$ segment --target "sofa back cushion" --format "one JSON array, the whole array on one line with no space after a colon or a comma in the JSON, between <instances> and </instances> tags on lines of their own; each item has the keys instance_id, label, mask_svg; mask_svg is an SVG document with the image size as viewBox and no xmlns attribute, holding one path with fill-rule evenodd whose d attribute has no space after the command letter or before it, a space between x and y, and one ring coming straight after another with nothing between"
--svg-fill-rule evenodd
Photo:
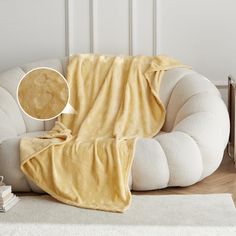
<instances>
[{"instance_id":1,"label":"sofa back cushion","mask_svg":"<svg viewBox=\"0 0 236 236\"><path fill-rule=\"evenodd\" d=\"M2 140L15 137L20 135L24 133L38 131L49 130L53 127L55 120L43 121L36 120L31 118L23 112L20 108L18 104L16 95L17 87L22 77L28 72L33 69L37 67L49 67L54 69L58 71L65 76L67 63L68 63L68 58L64 58L62 59L58 59L46 60L28 64L5 71L0 73L0 110L1 126L3 126L0 130L5 130L4 134L1 132L0 138Z\"/></svg>"}]
</instances>

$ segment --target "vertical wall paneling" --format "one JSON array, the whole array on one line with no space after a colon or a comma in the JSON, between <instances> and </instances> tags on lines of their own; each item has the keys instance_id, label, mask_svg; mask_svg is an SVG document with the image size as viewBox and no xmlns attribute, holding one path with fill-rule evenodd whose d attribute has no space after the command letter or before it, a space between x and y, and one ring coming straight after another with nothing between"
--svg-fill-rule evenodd
<instances>
[{"instance_id":1,"label":"vertical wall paneling","mask_svg":"<svg viewBox=\"0 0 236 236\"><path fill-rule=\"evenodd\" d=\"M133 0L129 0L129 55L133 55Z\"/></svg>"},{"instance_id":2,"label":"vertical wall paneling","mask_svg":"<svg viewBox=\"0 0 236 236\"><path fill-rule=\"evenodd\" d=\"M73 24L73 0L65 0L65 54L66 56L70 56L72 54L73 50Z\"/></svg>"},{"instance_id":3,"label":"vertical wall paneling","mask_svg":"<svg viewBox=\"0 0 236 236\"><path fill-rule=\"evenodd\" d=\"M8 0L6 1L0 1L0 67L0 71L6 70L12 67L17 66L39 60L51 58L63 57L68 51L65 40L65 32L66 28L65 23L66 18L65 14L66 0L42 0L38 1L26 0Z\"/></svg>"},{"instance_id":4,"label":"vertical wall paneling","mask_svg":"<svg viewBox=\"0 0 236 236\"><path fill-rule=\"evenodd\" d=\"M136 55L144 54L145 55L153 55L153 47L154 43L153 32L154 25L153 10L153 0L133 0L133 31L133 54Z\"/></svg>"},{"instance_id":5,"label":"vertical wall paneling","mask_svg":"<svg viewBox=\"0 0 236 236\"><path fill-rule=\"evenodd\" d=\"M157 54L157 4L156 0L153 0L153 13L152 11L153 17L153 56L156 56Z\"/></svg>"},{"instance_id":6,"label":"vertical wall paneling","mask_svg":"<svg viewBox=\"0 0 236 236\"><path fill-rule=\"evenodd\" d=\"M96 53L115 54L129 54L129 0L97 0L96 9L96 16L94 20L96 26L95 29L96 33L95 44L96 44L94 52Z\"/></svg>"},{"instance_id":7,"label":"vertical wall paneling","mask_svg":"<svg viewBox=\"0 0 236 236\"><path fill-rule=\"evenodd\" d=\"M155 42L153 41L155 49L155 53L156 55L161 54L163 53L161 49L162 47L162 41L161 43L162 38L161 34L163 30L163 14L162 10L163 6L163 0L153 0L153 6L154 6L153 10L153 14L155 14L154 19L155 17L154 23L155 21L155 25L153 31L153 35L155 38Z\"/></svg>"},{"instance_id":8,"label":"vertical wall paneling","mask_svg":"<svg viewBox=\"0 0 236 236\"><path fill-rule=\"evenodd\" d=\"M158 30L158 37L161 42L159 47L160 53L171 55L185 63L191 65L196 70L203 74L212 81L223 81L227 84L227 78L228 74L236 74L235 58L236 50L236 33L235 28L236 16L235 12L236 6L236 1L234 0L180 0L176 1L170 0L158 0L161 4L160 14L157 18L161 20L160 27Z\"/></svg>"},{"instance_id":9,"label":"vertical wall paneling","mask_svg":"<svg viewBox=\"0 0 236 236\"><path fill-rule=\"evenodd\" d=\"M101 53L110 54L149 55L166 54L178 59L184 63L192 66L195 70L209 78L219 89L225 99L227 90L227 75L231 74L236 77L235 55L236 51L236 36L235 25L231 22L236 22L236 16L235 12L236 0L180 0L176 1L172 0L50 0L37 1L25 0L18 1L10 0L8 1L0 1L0 29L1 33L0 54L0 71L19 65L33 61L66 56L76 53Z\"/></svg>"},{"instance_id":10,"label":"vertical wall paneling","mask_svg":"<svg viewBox=\"0 0 236 236\"><path fill-rule=\"evenodd\" d=\"M89 29L90 35L90 53L93 53L95 50L95 22L95 15L96 11L95 7L96 2L95 1L97 0L89 0L89 21L90 31Z\"/></svg>"},{"instance_id":11,"label":"vertical wall paneling","mask_svg":"<svg viewBox=\"0 0 236 236\"><path fill-rule=\"evenodd\" d=\"M70 0L68 1L73 1L73 7L72 11L73 17L73 22L71 25L72 32L73 36L73 49L72 53L88 53L93 52L93 39L91 39L95 37L92 36L93 32L94 23L93 22L94 17L93 16L93 11L94 7L93 7L95 0L94 1L88 0Z\"/></svg>"}]
</instances>

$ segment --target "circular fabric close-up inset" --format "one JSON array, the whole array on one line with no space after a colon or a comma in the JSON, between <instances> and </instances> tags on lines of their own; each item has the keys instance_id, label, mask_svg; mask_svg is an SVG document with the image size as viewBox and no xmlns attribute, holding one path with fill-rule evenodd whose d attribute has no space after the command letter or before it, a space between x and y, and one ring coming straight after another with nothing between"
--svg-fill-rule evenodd
<instances>
[{"instance_id":1,"label":"circular fabric close-up inset","mask_svg":"<svg viewBox=\"0 0 236 236\"><path fill-rule=\"evenodd\" d=\"M66 79L57 71L53 69L40 67L32 70L25 75L21 80L18 86L17 94L19 103L21 107L25 113L33 118L37 119L46 120L51 119L61 114L68 102L69 98L69 88Z\"/></svg>"}]
</instances>

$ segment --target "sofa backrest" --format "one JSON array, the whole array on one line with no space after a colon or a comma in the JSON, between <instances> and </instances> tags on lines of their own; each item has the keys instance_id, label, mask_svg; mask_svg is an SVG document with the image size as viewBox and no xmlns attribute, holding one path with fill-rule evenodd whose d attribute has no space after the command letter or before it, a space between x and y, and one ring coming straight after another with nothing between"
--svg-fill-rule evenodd
<instances>
[{"instance_id":1,"label":"sofa backrest","mask_svg":"<svg viewBox=\"0 0 236 236\"><path fill-rule=\"evenodd\" d=\"M49 67L55 69L65 76L66 74L66 69L68 62L68 58L63 58L61 59L54 59L35 62L11 69L1 73L0 74L0 141L9 138L14 137L29 132L50 130L53 127L55 120L45 121L34 120L25 114L19 107L17 102L16 93L17 87L19 82L24 75L31 70L37 67ZM162 81L160 91L160 97L167 111L165 123L162 130L169 133L173 127L179 110L185 101L183 98L187 99L195 94L202 92L214 93L216 96L220 96L219 92L211 82L201 75L192 70L184 68L177 68L165 72ZM181 87L181 91L176 95L178 88ZM186 85L182 88L181 84ZM189 81L189 83L185 83L184 81ZM193 91L189 88L193 88Z\"/></svg>"},{"instance_id":2,"label":"sofa backrest","mask_svg":"<svg viewBox=\"0 0 236 236\"><path fill-rule=\"evenodd\" d=\"M18 104L16 95L17 87L22 77L28 72L33 69L37 67L49 67L54 69L65 75L66 71L66 67L68 62L68 58L64 58L62 59L58 59L46 60L28 64L5 71L0 73L0 130L2 131L0 135L0 141L6 139L16 137L27 132L50 130L54 124L55 120L45 121L46 122L33 119L26 115L20 108Z\"/></svg>"}]
</instances>

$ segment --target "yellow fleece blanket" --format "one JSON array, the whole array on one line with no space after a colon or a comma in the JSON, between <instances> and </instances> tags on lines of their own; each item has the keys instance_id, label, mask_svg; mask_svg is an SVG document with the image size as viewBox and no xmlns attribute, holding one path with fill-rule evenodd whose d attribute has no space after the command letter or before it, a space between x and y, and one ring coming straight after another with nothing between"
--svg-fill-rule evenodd
<instances>
[{"instance_id":1,"label":"yellow fleece blanket","mask_svg":"<svg viewBox=\"0 0 236 236\"><path fill-rule=\"evenodd\" d=\"M34 118L39 119L49 119L54 117L61 113L61 112L65 107L68 101L68 95L69 93L67 85L62 75L55 71L51 69L45 68L38 68L28 73L27 73L23 80L22 79L18 88L18 99L21 106L24 111L29 115ZM25 99L30 98L32 99Z\"/></svg>"},{"instance_id":2,"label":"yellow fleece blanket","mask_svg":"<svg viewBox=\"0 0 236 236\"><path fill-rule=\"evenodd\" d=\"M78 114L64 114L60 116L53 129L42 137L22 139L20 146L21 168L25 175L45 191L60 201L76 206L118 212L122 212L130 205L131 195L128 185L128 178L134 154L135 142L138 137L152 137L158 133L165 121L165 109L159 97L159 90L162 76L165 70L182 66L179 62L164 56L155 57L137 56L133 57L125 56L86 55L74 55L70 60L67 70L67 78L70 89L70 103Z\"/></svg>"}]
</instances>

